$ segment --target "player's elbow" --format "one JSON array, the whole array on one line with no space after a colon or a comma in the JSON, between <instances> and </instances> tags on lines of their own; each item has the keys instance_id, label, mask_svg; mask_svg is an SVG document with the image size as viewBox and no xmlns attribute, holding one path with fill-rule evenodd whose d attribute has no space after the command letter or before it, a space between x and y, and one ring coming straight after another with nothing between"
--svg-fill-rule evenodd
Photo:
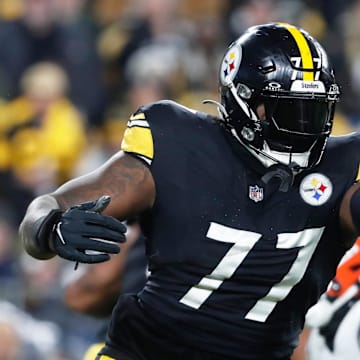
<instances>
[{"instance_id":1,"label":"player's elbow","mask_svg":"<svg viewBox=\"0 0 360 360\"><path fill-rule=\"evenodd\" d=\"M51 258L55 256L55 254L53 253L45 252L41 249L35 244L35 239L32 235L31 237L31 232L28 228L26 221L25 220L20 224L19 228L18 235L21 242L25 251L31 256L37 259L42 260L46 260Z\"/></svg>"}]
</instances>

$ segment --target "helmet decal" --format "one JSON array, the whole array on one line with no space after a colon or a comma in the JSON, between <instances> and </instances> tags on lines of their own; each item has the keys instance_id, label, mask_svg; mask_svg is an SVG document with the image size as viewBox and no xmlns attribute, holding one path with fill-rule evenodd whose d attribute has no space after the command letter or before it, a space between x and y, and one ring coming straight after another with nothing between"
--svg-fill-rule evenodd
<instances>
[{"instance_id":1,"label":"helmet decal","mask_svg":"<svg viewBox=\"0 0 360 360\"><path fill-rule=\"evenodd\" d=\"M291 57L290 59L295 68L293 71L292 75L291 80L293 80L297 79L297 75L299 72L302 73L304 72L296 69L301 69L302 62L302 58L300 57ZM314 68L318 71L315 71L314 79L313 80L319 80L320 72L322 64L321 62L321 58L313 58ZM311 80L307 80L303 79L306 81L311 81Z\"/></svg>"},{"instance_id":2,"label":"helmet decal","mask_svg":"<svg viewBox=\"0 0 360 360\"><path fill-rule=\"evenodd\" d=\"M328 92L329 100L334 100L338 99L338 98L340 94L340 90L338 85L336 84L332 84L330 87Z\"/></svg>"},{"instance_id":3,"label":"helmet decal","mask_svg":"<svg viewBox=\"0 0 360 360\"><path fill-rule=\"evenodd\" d=\"M242 49L240 45L235 44L235 45L231 47L225 55L223 59L221 67L220 78L222 85L228 85L233 80L236 75L241 62L242 56Z\"/></svg>"},{"instance_id":4,"label":"helmet decal","mask_svg":"<svg viewBox=\"0 0 360 360\"><path fill-rule=\"evenodd\" d=\"M299 92L304 92L319 93L326 94L325 84L321 81L311 81L295 80L292 84L290 90L290 91Z\"/></svg>"},{"instance_id":5,"label":"helmet decal","mask_svg":"<svg viewBox=\"0 0 360 360\"><path fill-rule=\"evenodd\" d=\"M280 23L280 25L284 26L290 33L293 37L298 47L300 53L302 68L310 70L310 71L303 71L303 80L308 81L314 81L314 72L312 71L314 68L314 63L310 48L308 43L306 39L299 29L292 25L284 23Z\"/></svg>"}]
</instances>

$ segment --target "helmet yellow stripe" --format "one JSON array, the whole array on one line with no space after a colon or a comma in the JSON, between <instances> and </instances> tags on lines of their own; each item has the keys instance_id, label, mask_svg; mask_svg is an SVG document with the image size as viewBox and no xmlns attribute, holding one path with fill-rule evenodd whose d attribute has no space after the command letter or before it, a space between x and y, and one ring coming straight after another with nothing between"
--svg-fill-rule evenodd
<instances>
[{"instance_id":1,"label":"helmet yellow stripe","mask_svg":"<svg viewBox=\"0 0 360 360\"><path fill-rule=\"evenodd\" d=\"M304 36L297 28L292 25L285 23L280 23L280 25L284 26L291 34L296 42L299 49L302 61L302 67L311 71L303 71L303 80L308 81L314 81L314 73L313 69L314 69L313 59L311 53L310 48Z\"/></svg>"}]
</instances>

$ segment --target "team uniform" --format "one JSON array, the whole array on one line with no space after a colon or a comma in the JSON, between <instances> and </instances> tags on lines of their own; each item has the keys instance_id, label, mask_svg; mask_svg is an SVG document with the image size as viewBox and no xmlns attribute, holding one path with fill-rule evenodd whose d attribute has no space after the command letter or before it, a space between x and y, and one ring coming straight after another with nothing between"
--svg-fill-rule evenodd
<instances>
[{"instance_id":1,"label":"team uniform","mask_svg":"<svg viewBox=\"0 0 360 360\"><path fill-rule=\"evenodd\" d=\"M312 360L351 360L360 358L360 341L359 337L360 331L360 291L359 287L360 283L360 238L358 238L355 245L346 253L337 270L336 275L327 291L316 305L310 309L306 317L306 323L311 329L307 347L308 357Z\"/></svg>"},{"instance_id":2,"label":"team uniform","mask_svg":"<svg viewBox=\"0 0 360 360\"><path fill-rule=\"evenodd\" d=\"M320 163L311 169L300 172L287 192L278 191L279 184L276 180L266 183L261 180L266 168L259 163L254 164L254 159L224 127L222 121L209 115L191 110L171 101L162 101L143 107L130 119L122 144L122 150L147 164L155 181L156 200L152 210L141 218L142 230L148 238L146 245L150 274L144 289L135 296L122 296L116 305L108 332L107 345L97 359L142 360L176 359L199 360L282 360L289 359L303 326L306 311L316 302L334 276L337 265L347 249L342 243L338 213L341 200L346 190L356 179L360 154L360 135L355 133L346 136L329 138Z\"/></svg>"},{"instance_id":3,"label":"team uniform","mask_svg":"<svg viewBox=\"0 0 360 360\"><path fill-rule=\"evenodd\" d=\"M360 358L360 343L359 339L360 327L360 298L359 295L349 300L338 310L336 312L329 323L319 328L312 328L307 345L307 352L310 360L352 360Z\"/></svg>"}]
</instances>

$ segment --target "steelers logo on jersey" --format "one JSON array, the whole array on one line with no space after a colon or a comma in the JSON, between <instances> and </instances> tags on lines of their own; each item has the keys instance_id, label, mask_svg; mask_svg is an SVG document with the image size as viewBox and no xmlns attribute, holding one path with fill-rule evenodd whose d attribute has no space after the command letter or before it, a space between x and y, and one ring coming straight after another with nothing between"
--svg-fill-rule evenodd
<instances>
[{"instance_id":1,"label":"steelers logo on jersey","mask_svg":"<svg viewBox=\"0 0 360 360\"><path fill-rule=\"evenodd\" d=\"M222 62L221 69L220 77L221 81L222 84L225 85L232 81L236 75L241 62L242 56L242 49L240 45L233 45L228 51L225 55Z\"/></svg>"},{"instance_id":2,"label":"steelers logo on jersey","mask_svg":"<svg viewBox=\"0 0 360 360\"><path fill-rule=\"evenodd\" d=\"M313 206L318 206L322 205L327 202L331 195L333 190L332 184L329 178L322 174L318 173L314 173L306 176L301 182L299 191L302 198L305 202Z\"/></svg>"}]
</instances>

